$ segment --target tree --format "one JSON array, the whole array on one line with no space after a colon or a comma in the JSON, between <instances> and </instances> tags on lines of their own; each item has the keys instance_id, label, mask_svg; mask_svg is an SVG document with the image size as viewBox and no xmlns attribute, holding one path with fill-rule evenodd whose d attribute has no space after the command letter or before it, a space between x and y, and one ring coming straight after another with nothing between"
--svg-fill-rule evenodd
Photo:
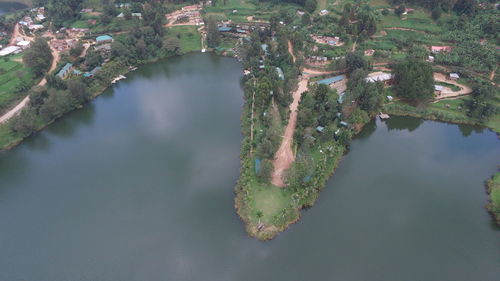
<instances>
[{"instance_id":1,"label":"tree","mask_svg":"<svg viewBox=\"0 0 500 281\"><path fill-rule=\"evenodd\" d=\"M268 159L263 159L261 162L259 172L258 170L257 176L260 180L264 182L268 182L270 178L274 168L272 161Z\"/></svg>"},{"instance_id":2,"label":"tree","mask_svg":"<svg viewBox=\"0 0 500 281\"><path fill-rule=\"evenodd\" d=\"M409 58L396 65L394 70L395 90L397 95L408 100L416 102L427 102L433 98L434 88L433 70L430 64L426 62L411 58Z\"/></svg>"},{"instance_id":3,"label":"tree","mask_svg":"<svg viewBox=\"0 0 500 281\"><path fill-rule=\"evenodd\" d=\"M67 88L77 104L81 104L85 102L90 98L89 94L87 90L87 85L82 82L81 81L72 79L67 82Z\"/></svg>"},{"instance_id":4,"label":"tree","mask_svg":"<svg viewBox=\"0 0 500 281\"><path fill-rule=\"evenodd\" d=\"M468 115L472 117L477 118L482 122L486 122L490 117L496 113L499 109L494 106L489 100L495 97L495 89L489 85L482 85L475 87L472 93L472 100L466 100L464 103L468 110Z\"/></svg>"},{"instance_id":5,"label":"tree","mask_svg":"<svg viewBox=\"0 0 500 281\"><path fill-rule=\"evenodd\" d=\"M349 75L353 73L356 69L362 69L367 70L371 67L368 61L366 61L362 52L351 52L346 55L345 59L347 72Z\"/></svg>"},{"instance_id":6,"label":"tree","mask_svg":"<svg viewBox=\"0 0 500 281\"><path fill-rule=\"evenodd\" d=\"M81 55L84 49L84 47L79 41L74 47L70 49L70 55L74 57L77 57Z\"/></svg>"},{"instance_id":7,"label":"tree","mask_svg":"<svg viewBox=\"0 0 500 281\"><path fill-rule=\"evenodd\" d=\"M305 5L305 9L310 13L312 13L316 10L317 6L317 1L315 0L306 0Z\"/></svg>"},{"instance_id":8,"label":"tree","mask_svg":"<svg viewBox=\"0 0 500 281\"><path fill-rule=\"evenodd\" d=\"M180 41L176 37L170 36L166 36L166 37L163 41L163 47L167 52L177 54L180 52Z\"/></svg>"},{"instance_id":9,"label":"tree","mask_svg":"<svg viewBox=\"0 0 500 281\"><path fill-rule=\"evenodd\" d=\"M100 53L96 51L89 51L86 56L85 59L85 65L90 69L102 64L103 60L103 59Z\"/></svg>"},{"instance_id":10,"label":"tree","mask_svg":"<svg viewBox=\"0 0 500 281\"><path fill-rule=\"evenodd\" d=\"M438 20L441 16L442 14L442 10L440 6L436 6L436 7L432 9L432 13L431 15L434 20Z\"/></svg>"},{"instance_id":11,"label":"tree","mask_svg":"<svg viewBox=\"0 0 500 281\"><path fill-rule=\"evenodd\" d=\"M34 109L28 107L28 108L23 109L19 115L14 118L11 124L11 127L12 131L19 133L24 136L28 136L31 135L36 128L36 123L37 119L36 117L36 113Z\"/></svg>"},{"instance_id":12,"label":"tree","mask_svg":"<svg viewBox=\"0 0 500 281\"><path fill-rule=\"evenodd\" d=\"M406 10L406 9L405 5L399 5L394 11L397 16L400 17L401 17L401 16Z\"/></svg>"},{"instance_id":13,"label":"tree","mask_svg":"<svg viewBox=\"0 0 500 281\"><path fill-rule=\"evenodd\" d=\"M207 21L207 37L208 45L210 48L214 48L218 46L220 41L220 34L218 28L217 23L214 17L210 16Z\"/></svg>"},{"instance_id":14,"label":"tree","mask_svg":"<svg viewBox=\"0 0 500 281\"><path fill-rule=\"evenodd\" d=\"M37 37L30 48L25 51L23 57L23 62L29 67L30 67L33 72L36 76L42 76L47 71L50 66L52 62L53 57L49 46L46 40L39 37Z\"/></svg>"}]
</instances>

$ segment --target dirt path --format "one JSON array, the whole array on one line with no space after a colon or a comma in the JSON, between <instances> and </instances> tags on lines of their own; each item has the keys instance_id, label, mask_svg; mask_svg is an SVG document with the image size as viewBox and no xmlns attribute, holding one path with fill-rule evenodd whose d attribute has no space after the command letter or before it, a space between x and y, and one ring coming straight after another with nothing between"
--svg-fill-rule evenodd
<instances>
[{"instance_id":1,"label":"dirt path","mask_svg":"<svg viewBox=\"0 0 500 281\"><path fill-rule=\"evenodd\" d=\"M427 34L427 32L420 30L413 29L411 28L395 27L387 27L383 29L390 30L398 30L407 31L411 31L423 34Z\"/></svg>"},{"instance_id":2,"label":"dirt path","mask_svg":"<svg viewBox=\"0 0 500 281\"><path fill-rule=\"evenodd\" d=\"M0 117L0 124L1 124L7 121L11 118L18 114L29 102L29 95L27 95L24 99L13 108ZM60 55L59 54L56 50L51 47L53 58L52 63L47 73L49 73L55 70L60 59ZM36 85L40 86L44 86L47 82L46 78L45 77Z\"/></svg>"},{"instance_id":3,"label":"dirt path","mask_svg":"<svg viewBox=\"0 0 500 281\"><path fill-rule=\"evenodd\" d=\"M448 80L446 76L444 74L440 73L434 73L434 79L435 81L447 83L458 87L461 89L458 91L454 91L448 90L441 92L441 94L434 99L438 100L447 99L470 94L473 90L469 87L452 80Z\"/></svg>"},{"instance_id":4,"label":"dirt path","mask_svg":"<svg viewBox=\"0 0 500 281\"><path fill-rule=\"evenodd\" d=\"M282 177L285 170L289 168L295 159L295 156L292 150L293 137L294 135L297 119L297 110L301 95L303 92L307 91L307 87L309 79L308 78L304 78L299 81L297 90L293 94L293 101L290 105L290 111L291 111L288 123L286 127L282 142L278 150L275 155L275 158L273 162L274 168L272 175L271 183L279 187L284 187L285 185Z\"/></svg>"},{"instance_id":5,"label":"dirt path","mask_svg":"<svg viewBox=\"0 0 500 281\"><path fill-rule=\"evenodd\" d=\"M11 38L9 42L9 45L16 45L16 40L20 35L19 27L19 23L16 23L14 27L13 34L12 32Z\"/></svg>"}]
</instances>

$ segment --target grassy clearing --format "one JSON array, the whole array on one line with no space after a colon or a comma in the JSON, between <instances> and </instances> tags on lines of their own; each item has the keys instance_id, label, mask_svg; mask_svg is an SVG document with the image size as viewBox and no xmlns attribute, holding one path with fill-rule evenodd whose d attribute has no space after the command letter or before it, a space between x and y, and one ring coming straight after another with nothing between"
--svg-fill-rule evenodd
<instances>
[{"instance_id":1,"label":"grassy clearing","mask_svg":"<svg viewBox=\"0 0 500 281\"><path fill-rule=\"evenodd\" d=\"M201 50L201 36L197 30L196 26L176 26L169 29L169 33L177 37L180 41L180 45L182 53L186 53Z\"/></svg>"},{"instance_id":2,"label":"grassy clearing","mask_svg":"<svg viewBox=\"0 0 500 281\"><path fill-rule=\"evenodd\" d=\"M438 34L442 32L441 26L437 24L432 20L428 14L421 10L416 9L413 13L407 15L407 19L403 20L401 19L393 13L385 16L381 23L381 28L389 28L393 27L402 28L407 28L430 33Z\"/></svg>"},{"instance_id":3,"label":"grassy clearing","mask_svg":"<svg viewBox=\"0 0 500 281\"><path fill-rule=\"evenodd\" d=\"M466 111L463 106L463 102L471 97L463 97L457 99L445 100L430 104L425 107L415 107L399 101L394 102L390 104L386 104L383 109L383 111L389 114L409 116L433 120L439 120L445 122L485 126L500 134L500 114L491 117L486 123L482 123L478 120L467 116Z\"/></svg>"},{"instance_id":4,"label":"grassy clearing","mask_svg":"<svg viewBox=\"0 0 500 281\"><path fill-rule=\"evenodd\" d=\"M260 221L266 224L273 224L277 215L278 217L282 211L290 206L291 200L291 196L290 192L286 189L281 188L274 186L270 184L260 184L256 182L252 183L251 195L253 198L251 206L255 213L258 211L261 211L263 216ZM258 217L256 216L252 216L252 220L257 220L253 222L258 224Z\"/></svg>"},{"instance_id":5,"label":"grassy clearing","mask_svg":"<svg viewBox=\"0 0 500 281\"><path fill-rule=\"evenodd\" d=\"M3 60L5 59L0 59L0 113L4 112L16 102L25 96L16 92L16 88L24 81L26 83L31 83L33 79L33 75L31 71L20 62L19 61L23 55L18 54L20 55L10 56L8 61Z\"/></svg>"}]
</instances>

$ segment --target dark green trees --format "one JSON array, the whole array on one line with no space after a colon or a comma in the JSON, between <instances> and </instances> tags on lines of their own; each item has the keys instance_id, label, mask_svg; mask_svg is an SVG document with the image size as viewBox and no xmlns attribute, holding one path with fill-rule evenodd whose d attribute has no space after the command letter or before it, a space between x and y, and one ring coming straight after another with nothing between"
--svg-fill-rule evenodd
<instances>
[{"instance_id":1,"label":"dark green trees","mask_svg":"<svg viewBox=\"0 0 500 281\"><path fill-rule=\"evenodd\" d=\"M46 40L41 38L37 38L32 44L31 48L27 49L24 53L23 57L23 61L26 65L32 69L33 73L37 76L42 76L47 71L50 66L52 62L53 57L49 46Z\"/></svg>"},{"instance_id":2,"label":"dark green trees","mask_svg":"<svg viewBox=\"0 0 500 281\"><path fill-rule=\"evenodd\" d=\"M396 85L394 87L397 95L410 101L417 102L427 102L433 98L434 88L433 70L431 66L426 62L415 59L408 59L396 65L394 72L394 77Z\"/></svg>"},{"instance_id":3,"label":"dark green trees","mask_svg":"<svg viewBox=\"0 0 500 281\"><path fill-rule=\"evenodd\" d=\"M213 48L217 47L220 41L220 35L217 24L216 20L212 17L207 18L207 39L209 48Z\"/></svg>"}]
</instances>

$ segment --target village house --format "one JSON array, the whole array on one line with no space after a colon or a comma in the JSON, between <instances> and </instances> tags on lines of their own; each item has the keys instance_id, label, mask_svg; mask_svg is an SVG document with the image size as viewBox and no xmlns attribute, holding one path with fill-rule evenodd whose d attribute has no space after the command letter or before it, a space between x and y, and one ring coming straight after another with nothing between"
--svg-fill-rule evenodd
<instances>
[{"instance_id":1,"label":"village house","mask_svg":"<svg viewBox=\"0 0 500 281\"><path fill-rule=\"evenodd\" d=\"M375 52L375 50L373 49L368 49L364 51L364 55L367 56L373 56Z\"/></svg>"},{"instance_id":2,"label":"village house","mask_svg":"<svg viewBox=\"0 0 500 281\"><path fill-rule=\"evenodd\" d=\"M71 63L67 63L67 64L63 66L63 68L55 75L61 79L65 79L71 74L73 66Z\"/></svg>"},{"instance_id":3,"label":"village house","mask_svg":"<svg viewBox=\"0 0 500 281\"><path fill-rule=\"evenodd\" d=\"M393 80L393 76L391 73L377 72L373 72L375 73L370 73L365 79L366 82L373 83L378 82L382 82L387 86L392 85L394 81Z\"/></svg>"},{"instance_id":4,"label":"village house","mask_svg":"<svg viewBox=\"0 0 500 281\"><path fill-rule=\"evenodd\" d=\"M305 12L301 10L297 10L297 15L302 16L306 13Z\"/></svg>"},{"instance_id":5,"label":"village house","mask_svg":"<svg viewBox=\"0 0 500 281\"><path fill-rule=\"evenodd\" d=\"M0 51L0 57L6 56L11 54L15 54L21 52L21 48L17 46L9 46L7 47L6 47L1 50Z\"/></svg>"},{"instance_id":6,"label":"village house","mask_svg":"<svg viewBox=\"0 0 500 281\"><path fill-rule=\"evenodd\" d=\"M31 42L26 40L25 40L18 42L16 45L20 47L20 48L24 50L28 48L29 48Z\"/></svg>"},{"instance_id":7,"label":"village house","mask_svg":"<svg viewBox=\"0 0 500 281\"><path fill-rule=\"evenodd\" d=\"M435 57L433 56L428 56L427 60L425 61L433 63L435 59Z\"/></svg>"},{"instance_id":8,"label":"village house","mask_svg":"<svg viewBox=\"0 0 500 281\"><path fill-rule=\"evenodd\" d=\"M439 96L440 94L441 96L441 94L444 89L444 87L440 85L435 85L434 88L434 93Z\"/></svg>"},{"instance_id":9,"label":"village house","mask_svg":"<svg viewBox=\"0 0 500 281\"><path fill-rule=\"evenodd\" d=\"M449 75L449 79L452 80L456 81L457 80L460 78L458 73L450 73Z\"/></svg>"},{"instance_id":10,"label":"village house","mask_svg":"<svg viewBox=\"0 0 500 281\"><path fill-rule=\"evenodd\" d=\"M344 75L338 75L340 76L336 76L324 79L317 82L319 84L321 84L326 85L331 87L336 84L340 82L341 82L346 79L346 76Z\"/></svg>"},{"instance_id":11,"label":"village house","mask_svg":"<svg viewBox=\"0 0 500 281\"><path fill-rule=\"evenodd\" d=\"M325 9L322 10L318 13L322 16L326 16L325 15L329 14L329 11Z\"/></svg>"},{"instance_id":12,"label":"village house","mask_svg":"<svg viewBox=\"0 0 500 281\"><path fill-rule=\"evenodd\" d=\"M109 43L113 42L113 40L112 36L108 35L102 35L97 37L96 38L96 43L99 44Z\"/></svg>"},{"instance_id":13,"label":"village house","mask_svg":"<svg viewBox=\"0 0 500 281\"><path fill-rule=\"evenodd\" d=\"M432 53L446 52L450 52L452 49L452 47L450 46L431 46L430 50L431 50Z\"/></svg>"},{"instance_id":14,"label":"village house","mask_svg":"<svg viewBox=\"0 0 500 281\"><path fill-rule=\"evenodd\" d=\"M327 36L311 35L311 37L316 43L320 44L324 44L332 46L339 46L343 45L343 42L341 42L340 38L336 36L335 37Z\"/></svg>"}]
</instances>

